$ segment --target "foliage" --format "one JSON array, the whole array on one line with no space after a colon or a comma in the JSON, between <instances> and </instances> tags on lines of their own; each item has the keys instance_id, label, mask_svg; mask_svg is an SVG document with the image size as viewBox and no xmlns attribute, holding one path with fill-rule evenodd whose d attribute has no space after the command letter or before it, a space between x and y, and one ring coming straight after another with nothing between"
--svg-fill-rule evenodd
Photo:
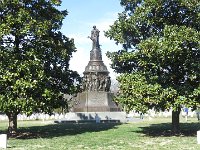
<instances>
[{"instance_id":1,"label":"foliage","mask_svg":"<svg viewBox=\"0 0 200 150\"><path fill-rule=\"evenodd\" d=\"M0 61L0 110L8 115L11 114L16 115L20 113L25 113L29 115L34 112L42 112L51 113L53 109L62 106L64 101L63 94L72 94L76 92L78 87L75 83L79 81L79 75L75 72L69 69L69 61L75 51L74 41L65 36L59 31L62 25L62 21L67 14L67 10L61 11L57 9L61 2L57 0L12 0L14 1L5 0L0 2Z\"/></svg>"},{"instance_id":2,"label":"foliage","mask_svg":"<svg viewBox=\"0 0 200 150\"><path fill-rule=\"evenodd\" d=\"M123 45L123 49L113 53L109 52L107 54L112 62L112 67L116 72L121 74L118 79L120 86L119 96L115 99L127 107L127 111L134 109L145 112L148 109L153 107L157 109L168 109L172 107L174 111L179 111L182 105L195 108L200 102L200 42L200 2L197 0L161 0L157 1L153 0L121 0L121 5L125 8L124 12L120 13L118 18L111 27L105 34L108 37Z\"/></svg>"}]
</instances>

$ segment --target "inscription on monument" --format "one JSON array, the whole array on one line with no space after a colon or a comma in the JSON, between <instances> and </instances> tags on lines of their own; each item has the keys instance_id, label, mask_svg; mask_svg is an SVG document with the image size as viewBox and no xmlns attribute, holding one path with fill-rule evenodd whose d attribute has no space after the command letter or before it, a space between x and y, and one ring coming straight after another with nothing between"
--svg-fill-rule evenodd
<instances>
[{"instance_id":1,"label":"inscription on monument","mask_svg":"<svg viewBox=\"0 0 200 150\"><path fill-rule=\"evenodd\" d=\"M106 106L107 105L106 98L106 93L97 92L99 93L95 92L88 92L88 100L89 98L88 105L91 106Z\"/></svg>"}]
</instances>

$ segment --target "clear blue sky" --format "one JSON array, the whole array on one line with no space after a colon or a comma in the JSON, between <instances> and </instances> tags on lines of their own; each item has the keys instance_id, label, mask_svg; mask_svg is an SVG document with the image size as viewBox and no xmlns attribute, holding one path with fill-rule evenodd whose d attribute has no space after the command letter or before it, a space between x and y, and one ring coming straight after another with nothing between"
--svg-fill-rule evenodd
<instances>
[{"instance_id":1,"label":"clear blue sky","mask_svg":"<svg viewBox=\"0 0 200 150\"><path fill-rule=\"evenodd\" d=\"M77 50L78 51L73 54L73 57L70 62L70 68L77 71L81 74L82 74L85 69L85 67L88 63L89 59L89 55L91 48L92 44L91 40L86 37L91 35L90 34L93 25L96 25L97 27L100 31L100 42L102 50L103 60L105 64L110 72L110 76L112 77L114 76L113 72L110 68L109 65L110 61L108 59L104 54L108 51L116 51L121 48L121 46L117 46L114 42L109 39L105 37L103 31L107 30L109 29L109 25L112 25L115 20L117 19L118 13L122 12L124 10L123 9L120 5L120 0L62 0L61 8L60 6L59 9L67 9L69 13L67 17L65 19L63 23L62 31L67 37L74 38Z\"/></svg>"}]
</instances>

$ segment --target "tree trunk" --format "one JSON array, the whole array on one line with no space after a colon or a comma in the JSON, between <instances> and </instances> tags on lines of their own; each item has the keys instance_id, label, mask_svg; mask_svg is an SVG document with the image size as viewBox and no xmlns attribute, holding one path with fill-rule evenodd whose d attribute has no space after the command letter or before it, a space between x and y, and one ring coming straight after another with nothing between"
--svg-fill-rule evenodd
<instances>
[{"instance_id":1,"label":"tree trunk","mask_svg":"<svg viewBox=\"0 0 200 150\"><path fill-rule=\"evenodd\" d=\"M13 113L9 114L7 114L9 120L8 133L10 135L15 134L17 131L17 114Z\"/></svg>"},{"instance_id":2,"label":"tree trunk","mask_svg":"<svg viewBox=\"0 0 200 150\"><path fill-rule=\"evenodd\" d=\"M180 110L173 110L172 113L172 132L175 134L179 134L180 130L179 122L179 118Z\"/></svg>"}]
</instances>

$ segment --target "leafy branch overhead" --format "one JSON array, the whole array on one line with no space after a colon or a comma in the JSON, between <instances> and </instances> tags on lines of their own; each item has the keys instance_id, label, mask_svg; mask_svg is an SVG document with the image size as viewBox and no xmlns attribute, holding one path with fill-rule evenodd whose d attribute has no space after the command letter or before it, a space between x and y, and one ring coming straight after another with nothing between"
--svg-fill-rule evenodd
<instances>
[{"instance_id":1,"label":"leafy branch overhead","mask_svg":"<svg viewBox=\"0 0 200 150\"><path fill-rule=\"evenodd\" d=\"M52 113L53 109L63 105L63 94L75 94L79 87L74 83L79 81L79 76L76 72L69 69L69 63L72 53L76 51L73 39L70 39L64 35L59 31L61 28L63 20L68 13L66 10L61 11L57 9L61 2L57 0L35 0L31 1L27 0L16 0L12 1L0 1L0 61L0 110L8 115L9 119L20 113L25 113L29 115L34 112L41 112Z\"/></svg>"},{"instance_id":2,"label":"leafy branch overhead","mask_svg":"<svg viewBox=\"0 0 200 150\"><path fill-rule=\"evenodd\" d=\"M134 110L145 112L150 108L154 108L158 110L163 110L173 108L173 111L179 113L182 105L196 109L200 102L199 88L200 90L200 6L200 2L197 0L161 0L157 1L153 0L121 0L121 4L124 8L124 12L120 13L119 14L118 18L105 34L109 38L114 40L118 43L122 44L122 50L115 52L107 52L107 55L112 61L111 67L118 73L120 73L118 80L120 84L120 89L118 97L115 100L124 105L127 111Z\"/></svg>"}]
</instances>

